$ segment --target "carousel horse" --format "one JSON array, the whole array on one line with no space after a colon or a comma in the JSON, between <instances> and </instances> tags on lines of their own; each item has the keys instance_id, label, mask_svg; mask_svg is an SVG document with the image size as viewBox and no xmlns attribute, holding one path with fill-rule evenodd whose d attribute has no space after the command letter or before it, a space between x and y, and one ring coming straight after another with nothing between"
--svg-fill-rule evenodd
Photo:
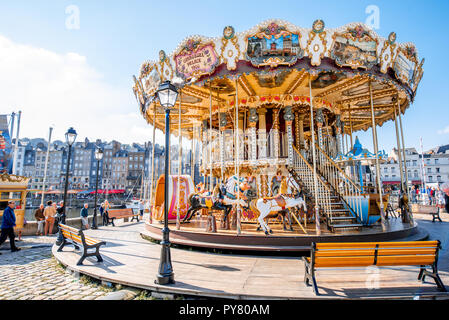
<instances>
[{"instance_id":1,"label":"carousel horse","mask_svg":"<svg viewBox=\"0 0 449 320\"><path fill-rule=\"evenodd\" d=\"M183 220L183 222L190 220L195 212L201 209L214 210L220 210L224 211L224 220L225 222L233 205L240 204L243 208L248 206L244 198L243 192L249 188L249 187L245 179L240 178L240 183L236 182L238 177L234 176L228 179L226 185L216 185L216 186L212 195L192 194L189 197L189 208ZM240 199L237 199L237 189L240 193Z\"/></svg>"},{"instance_id":2,"label":"carousel horse","mask_svg":"<svg viewBox=\"0 0 449 320\"><path fill-rule=\"evenodd\" d=\"M271 229L264 221L265 218L274 218L282 215L284 230L286 230L285 221L285 216L290 208L302 207L306 212L307 210L306 203L297 188L296 188L292 182L291 189L288 183L292 180L290 177L287 183L284 179L280 187L280 194L274 197L261 198L250 202L250 207L255 213L259 213L258 222L259 220L260 225L257 230L263 229L266 235L273 233ZM289 215L290 230L292 230L291 218Z\"/></svg>"}]
</instances>

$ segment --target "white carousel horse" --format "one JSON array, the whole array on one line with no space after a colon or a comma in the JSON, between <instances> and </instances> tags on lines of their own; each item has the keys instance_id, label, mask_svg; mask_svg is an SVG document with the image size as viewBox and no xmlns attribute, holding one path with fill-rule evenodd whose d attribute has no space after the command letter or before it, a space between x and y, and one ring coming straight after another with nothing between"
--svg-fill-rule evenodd
<instances>
[{"instance_id":1,"label":"white carousel horse","mask_svg":"<svg viewBox=\"0 0 449 320\"><path fill-rule=\"evenodd\" d=\"M300 194L294 183L292 183L293 179L289 178L287 182L287 188L280 187L282 193L274 197L266 198L261 198L250 202L250 207L254 212L259 213L258 220L260 224L266 235L273 232L264 221L265 218L269 217L270 213L274 213L276 217L280 211L284 211L284 213L286 209L297 207L302 207L306 212L307 210L306 203ZM285 230L285 213L283 217L284 225ZM286 191L285 189L287 189L287 193L283 193Z\"/></svg>"},{"instance_id":2,"label":"white carousel horse","mask_svg":"<svg viewBox=\"0 0 449 320\"><path fill-rule=\"evenodd\" d=\"M245 200L247 199L243 192L251 188L251 187L248 183L246 178L242 178L238 179L236 175L234 175L227 179L227 181L224 187L223 198L223 205L234 205L238 204L243 207L249 206ZM240 192L239 199L237 199L237 192Z\"/></svg>"}]
</instances>

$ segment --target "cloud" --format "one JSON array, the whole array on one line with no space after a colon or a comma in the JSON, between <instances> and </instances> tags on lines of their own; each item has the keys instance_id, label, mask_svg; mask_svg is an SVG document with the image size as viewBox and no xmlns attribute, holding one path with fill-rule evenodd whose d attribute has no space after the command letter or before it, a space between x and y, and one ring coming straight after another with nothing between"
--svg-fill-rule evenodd
<instances>
[{"instance_id":1,"label":"cloud","mask_svg":"<svg viewBox=\"0 0 449 320\"><path fill-rule=\"evenodd\" d=\"M442 130L438 130L438 134L442 135L445 134L449 134L449 126L447 126Z\"/></svg>"},{"instance_id":2,"label":"cloud","mask_svg":"<svg viewBox=\"0 0 449 320\"><path fill-rule=\"evenodd\" d=\"M2 88L0 96L0 114L10 113L17 110L22 110L20 137L43 137L47 138L49 125L54 125L54 134L53 139L63 139L65 131L72 126L77 130L79 142L86 137L92 140L98 138L109 141L114 139L124 143L151 141L152 135L152 128L141 116L134 96L131 87L120 87L109 84L99 72L89 65L86 57L72 52L61 54L41 48L16 43L0 34L0 87ZM159 143L163 141L158 133Z\"/></svg>"}]
</instances>

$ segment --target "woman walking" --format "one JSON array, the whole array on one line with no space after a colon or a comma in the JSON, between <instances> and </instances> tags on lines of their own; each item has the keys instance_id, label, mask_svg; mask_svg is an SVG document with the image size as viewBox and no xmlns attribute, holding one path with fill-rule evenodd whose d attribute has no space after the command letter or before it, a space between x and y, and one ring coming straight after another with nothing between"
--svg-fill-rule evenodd
<instances>
[{"instance_id":1,"label":"woman walking","mask_svg":"<svg viewBox=\"0 0 449 320\"><path fill-rule=\"evenodd\" d=\"M103 225L106 226L109 224L109 218L108 213L110 208L110 204L109 204L108 200L105 200L104 205L104 210L103 221Z\"/></svg>"},{"instance_id":2,"label":"woman walking","mask_svg":"<svg viewBox=\"0 0 449 320\"><path fill-rule=\"evenodd\" d=\"M52 234L53 229L55 221L55 216L57 211L56 208L56 202L53 206L52 200L47 202L47 208L46 206L44 210L45 222L45 229L44 233L46 237L47 235L48 234Z\"/></svg>"}]
</instances>

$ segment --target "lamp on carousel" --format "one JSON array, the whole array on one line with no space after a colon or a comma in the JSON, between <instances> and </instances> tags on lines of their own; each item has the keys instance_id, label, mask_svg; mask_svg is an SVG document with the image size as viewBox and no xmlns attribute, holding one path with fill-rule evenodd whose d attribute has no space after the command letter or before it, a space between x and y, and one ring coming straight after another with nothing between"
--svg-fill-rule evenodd
<instances>
[{"instance_id":1,"label":"lamp on carousel","mask_svg":"<svg viewBox=\"0 0 449 320\"><path fill-rule=\"evenodd\" d=\"M65 224L67 201L66 202L67 197L68 185L69 173L71 154L71 150L72 146L76 140L77 134L76 130L72 127L71 126L65 134L66 142L68 146L68 152L66 166L65 184L64 188L63 203L63 210L59 223ZM56 242L57 246L61 244L63 240L61 229L59 229L58 238Z\"/></svg>"},{"instance_id":2,"label":"lamp on carousel","mask_svg":"<svg viewBox=\"0 0 449 320\"><path fill-rule=\"evenodd\" d=\"M168 196L169 192L168 188L169 166L169 153L170 121L170 111L175 105L178 95L178 89L169 81L165 81L159 85L156 95L159 102L165 111L165 169L164 167L165 178L164 189L165 187L164 198L164 227L162 231L163 237L161 244L161 254L158 274L155 282L162 285L174 283L174 275L171 260L169 236L168 219L168 215L169 201Z\"/></svg>"},{"instance_id":3,"label":"lamp on carousel","mask_svg":"<svg viewBox=\"0 0 449 320\"><path fill-rule=\"evenodd\" d=\"M91 229L98 229L97 224L97 198L98 186L99 170L100 162L103 158L103 151L101 148L97 148L94 155L96 160L97 160L96 167L96 178L95 193L94 208L94 212Z\"/></svg>"}]
</instances>

